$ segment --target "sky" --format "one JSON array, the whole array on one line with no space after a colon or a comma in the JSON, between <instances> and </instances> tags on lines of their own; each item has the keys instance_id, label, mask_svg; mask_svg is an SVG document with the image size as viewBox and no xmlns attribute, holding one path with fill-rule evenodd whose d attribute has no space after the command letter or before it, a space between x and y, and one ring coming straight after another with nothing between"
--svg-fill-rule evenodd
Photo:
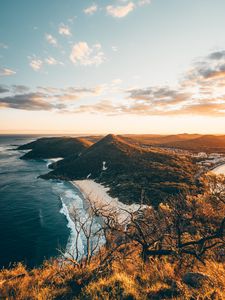
<instances>
[{"instance_id":1,"label":"sky","mask_svg":"<svg viewBox=\"0 0 225 300\"><path fill-rule=\"evenodd\" d=\"M104 134L109 133L155 133L159 134L184 133L209 133L225 134L225 0L98 0L94 1L84 0L0 0L0 133Z\"/></svg>"}]
</instances>

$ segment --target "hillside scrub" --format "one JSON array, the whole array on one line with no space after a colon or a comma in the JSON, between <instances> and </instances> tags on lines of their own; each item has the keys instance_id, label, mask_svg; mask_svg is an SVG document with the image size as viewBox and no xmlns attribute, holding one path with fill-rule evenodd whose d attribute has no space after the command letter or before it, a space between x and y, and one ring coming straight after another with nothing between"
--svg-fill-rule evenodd
<instances>
[{"instance_id":1,"label":"hillside scrub","mask_svg":"<svg viewBox=\"0 0 225 300\"><path fill-rule=\"evenodd\" d=\"M111 188L109 192L112 197L119 197L120 201L126 204L138 203L142 192L144 189L143 203L157 207L161 202L166 202L167 198L172 195L183 193L187 190L193 193L198 193L201 189L201 183L194 177L198 171L199 167L193 162L191 157L186 155L176 155L168 151L157 148L146 149L130 143L120 137L112 135L108 135L84 151L78 156L70 156L56 163L52 166L54 170L47 174L40 176L45 179L58 178L68 180L80 180L88 178ZM103 162L105 162L105 168L103 168Z\"/></svg>"},{"instance_id":2,"label":"hillside scrub","mask_svg":"<svg viewBox=\"0 0 225 300\"><path fill-rule=\"evenodd\" d=\"M19 146L17 150L32 150L25 154L20 158L25 159L37 159L58 158L63 158L68 156L73 155L77 156L80 152L92 145L93 143L83 138L61 137L49 137L47 138L41 138L37 140L24 145Z\"/></svg>"},{"instance_id":3,"label":"hillside scrub","mask_svg":"<svg viewBox=\"0 0 225 300\"><path fill-rule=\"evenodd\" d=\"M225 199L224 176L207 175L204 179L207 189L204 193L197 196L175 197L166 204L160 204L158 209L150 208L144 210L140 208L136 213L130 213L129 218L124 224L118 223L114 215L103 216L102 230L105 235L106 243L97 250L94 255L84 255L79 261L74 257L67 256L45 262L42 267L36 268L30 270L20 263L9 269L1 269L0 274L0 294L2 299L114 299L225 299L225 283L224 279L225 265L224 257L225 251L224 233ZM95 211L93 207L94 214L101 214L100 210ZM90 222L93 215L90 213ZM92 234L99 234L99 231ZM90 225L85 230L90 229Z\"/></svg>"}]
</instances>

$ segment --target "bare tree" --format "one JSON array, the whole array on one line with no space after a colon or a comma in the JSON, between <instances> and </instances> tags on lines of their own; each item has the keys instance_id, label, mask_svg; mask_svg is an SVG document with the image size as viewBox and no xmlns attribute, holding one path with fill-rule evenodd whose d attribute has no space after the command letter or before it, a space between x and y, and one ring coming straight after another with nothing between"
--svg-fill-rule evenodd
<instances>
[{"instance_id":1,"label":"bare tree","mask_svg":"<svg viewBox=\"0 0 225 300\"><path fill-rule=\"evenodd\" d=\"M135 242L140 246L143 259L146 260L148 257L173 255L178 258L188 255L193 257L203 262L205 254L211 249L225 246L224 236L225 226L225 205L224 201L225 189L225 180L222 176L217 177L210 175L205 179L207 182L207 189L204 194L195 197L190 195L181 195L167 199L167 204L160 204L157 210L150 207L146 208L141 208L135 212L128 212L130 216L130 221L124 234L131 242Z\"/></svg>"},{"instance_id":2,"label":"bare tree","mask_svg":"<svg viewBox=\"0 0 225 300\"><path fill-rule=\"evenodd\" d=\"M136 244L141 251L141 255L144 261L151 257L171 256L181 261L184 258L191 257L204 263L204 259L209 251L214 251L220 248L224 249L225 245L224 235L225 227L225 205L224 201L225 189L225 178L221 176L217 177L210 175L204 179L207 187L204 193L196 196L188 195L179 195L167 199L165 203L161 203L157 209L149 206L140 205L136 211L121 209L126 216L121 223L116 210L115 212L109 205L96 205L92 202L88 200L88 205L87 212L85 216L80 213L79 209L74 209L71 214L76 228L76 238L74 248L74 254L70 259L84 267L91 263L97 253L98 265L97 271L100 272L108 266L112 260L117 259L122 255L129 257L130 249L137 249ZM79 239L83 238L84 252L79 247Z\"/></svg>"}]
</instances>

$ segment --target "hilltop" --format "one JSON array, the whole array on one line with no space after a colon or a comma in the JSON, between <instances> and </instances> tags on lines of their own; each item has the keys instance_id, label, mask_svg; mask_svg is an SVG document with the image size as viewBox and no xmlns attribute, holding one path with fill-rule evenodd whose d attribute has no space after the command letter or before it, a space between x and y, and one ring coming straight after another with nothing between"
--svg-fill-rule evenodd
<instances>
[{"instance_id":1,"label":"hilltop","mask_svg":"<svg viewBox=\"0 0 225 300\"><path fill-rule=\"evenodd\" d=\"M150 134L137 135L139 134L131 135L123 135L123 138L132 143L136 143L140 145L151 146L155 145L155 146L159 145L163 145L169 143L177 142L182 141L186 141L194 139L203 136L199 134L189 134L183 133L185 134L164 135Z\"/></svg>"},{"instance_id":2,"label":"hilltop","mask_svg":"<svg viewBox=\"0 0 225 300\"><path fill-rule=\"evenodd\" d=\"M214 152L225 153L225 137L224 135L220 136L212 135L204 135L199 137L187 140L183 140L179 141L169 142L163 145L164 146L176 148L183 149L195 152L205 152L209 153L210 152Z\"/></svg>"},{"instance_id":3,"label":"hilltop","mask_svg":"<svg viewBox=\"0 0 225 300\"><path fill-rule=\"evenodd\" d=\"M41 138L37 140L24 145L18 147L18 150L31 150L21 157L23 159L38 159L57 158L61 157L63 158L68 156L73 155L77 156L79 153L93 144L92 142L84 138L62 137L49 137L47 138Z\"/></svg>"},{"instance_id":4,"label":"hilltop","mask_svg":"<svg viewBox=\"0 0 225 300\"><path fill-rule=\"evenodd\" d=\"M116 136L110 134L80 153L79 156L70 156L56 163L52 166L54 170L47 174L40 177L47 179L56 178L71 180L84 179L89 178L110 187L110 194L114 197L118 197L123 203L139 203L142 196L143 202L148 204L157 205L161 202L166 200L170 195L182 193L187 189L194 191L199 187L199 182L195 182L194 176L198 168L192 161L191 157L184 155L179 156L166 150L157 148L152 148L146 149L130 143L120 136Z\"/></svg>"},{"instance_id":5,"label":"hilltop","mask_svg":"<svg viewBox=\"0 0 225 300\"><path fill-rule=\"evenodd\" d=\"M225 135L207 135L193 134L189 134L183 133L185 134L167 135L124 135L123 137L127 142L135 144L144 147L152 147L169 148L176 149L185 150L193 152L202 152L213 153L217 152L221 153L225 153Z\"/></svg>"}]
</instances>

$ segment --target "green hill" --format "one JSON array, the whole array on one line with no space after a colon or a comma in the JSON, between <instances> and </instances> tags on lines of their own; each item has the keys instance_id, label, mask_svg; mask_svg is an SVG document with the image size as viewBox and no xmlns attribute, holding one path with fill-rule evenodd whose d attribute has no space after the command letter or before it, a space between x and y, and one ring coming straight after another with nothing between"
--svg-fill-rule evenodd
<instances>
[{"instance_id":1,"label":"green hill","mask_svg":"<svg viewBox=\"0 0 225 300\"><path fill-rule=\"evenodd\" d=\"M21 157L23 159L39 159L54 158L63 157L61 158L67 157L71 155L78 155L82 151L92 145L93 143L83 138L61 137L51 137L49 138L41 138L37 140L27 144L18 147L18 150L31 150Z\"/></svg>"},{"instance_id":2,"label":"green hill","mask_svg":"<svg viewBox=\"0 0 225 300\"><path fill-rule=\"evenodd\" d=\"M126 203L140 202L141 194L144 194L143 201L148 204L157 205L171 195L184 192L188 188L195 191L199 183L194 181L194 175L197 171L197 167L188 156L180 156L165 150L157 148L145 149L129 143L122 138L114 135L108 135L87 149L81 152L79 156L71 156L64 159L53 165L54 170L47 174L40 177L47 179L54 178L59 178L68 180L85 179L89 178L110 187L110 194L115 197L119 197L120 200Z\"/></svg>"}]
</instances>

